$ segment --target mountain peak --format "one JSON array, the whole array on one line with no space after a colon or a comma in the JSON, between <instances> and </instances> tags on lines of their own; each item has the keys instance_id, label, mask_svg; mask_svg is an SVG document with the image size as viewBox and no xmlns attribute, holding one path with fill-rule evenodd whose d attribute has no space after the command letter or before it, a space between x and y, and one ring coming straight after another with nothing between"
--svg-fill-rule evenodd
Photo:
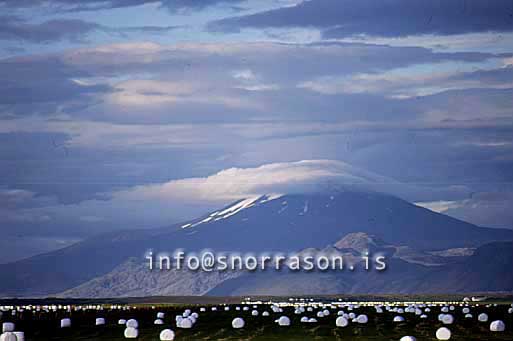
<instances>
[{"instance_id":1,"label":"mountain peak","mask_svg":"<svg viewBox=\"0 0 513 341\"><path fill-rule=\"evenodd\" d=\"M354 233L350 233L345 236L333 245L338 249L353 249L359 251L359 252L366 251L373 249L380 249L388 245L382 240L374 235L369 234L362 232L358 232Z\"/></svg>"}]
</instances>

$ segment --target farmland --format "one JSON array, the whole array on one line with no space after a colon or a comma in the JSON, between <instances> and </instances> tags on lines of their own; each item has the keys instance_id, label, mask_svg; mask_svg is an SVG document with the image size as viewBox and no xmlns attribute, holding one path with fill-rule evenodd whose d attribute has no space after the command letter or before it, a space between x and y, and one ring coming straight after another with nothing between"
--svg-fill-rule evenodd
<instances>
[{"instance_id":1,"label":"farmland","mask_svg":"<svg viewBox=\"0 0 513 341\"><path fill-rule=\"evenodd\" d=\"M119 320L136 319L139 340L159 340L162 329L172 329L176 340L334 340L399 340L408 334L419 340L436 340L436 330L444 326L451 331L451 340L513 340L513 316L510 303L505 303L510 297L503 297L496 301L476 302L450 301L391 301L362 301L351 301L347 298L269 298L265 300L261 298L246 301L239 298L206 298L201 305L202 298L180 298L167 300L175 302L145 302L135 299L128 303L118 304L102 302L95 304L89 301L54 302L38 301L31 304L9 305L4 302L2 322L14 322L17 331L23 331L26 340L124 340L125 324L119 324ZM490 323L496 320L504 321L506 329L501 332L490 332ZM192 313L195 317L190 328L180 328L178 320L187 319ZM454 321L447 325L438 319L443 311L452 316ZM244 326L239 329L232 328L232 320L238 317L243 318ZM335 321L344 315L349 325L337 328ZM288 317L290 325L282 326L274 322L282 316ZM71 319L71 327L61 328L61 319ZM478 314L486 313L488 318L486 322L478 322ZM367 322L358 323L357 316L367 316ZM96 325L97 318L104 318L105 324ZM398 315L405 319L401 322L393 322ZM316 320L304 323L305 317Z\"/></svg>"}]
</instances>

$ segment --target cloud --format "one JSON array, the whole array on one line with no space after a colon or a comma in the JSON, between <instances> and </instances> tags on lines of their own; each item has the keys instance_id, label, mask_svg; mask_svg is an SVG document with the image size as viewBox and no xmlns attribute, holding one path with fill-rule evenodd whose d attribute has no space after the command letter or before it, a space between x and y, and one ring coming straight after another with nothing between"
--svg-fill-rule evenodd
<instances>
[{"instance_id":1,"label":"cloud","mask_svg":"<svg viewBox=\"0 0 513 341\"><path fill-rule=\"evenodd\" d=\"M406 98L430 95L450 90L481 89L504 89L513 88L513 67L509 66L495 69L466 72L453 70L434 72L430 70L418 69L414 67L401 68L379 73L361 73L339 77L335 76L327 76L299 84L299 87L312 90L322 94L350 94L365 93L380 94L392 98Z\"/></svg>"},{"instance_id":2,"label":"cloud","mask_svg":"<svg viewBox=\"0 0 513 341\"><path fill-rule=\"evenodd\" d=\"M469 198L462 200L445 202L441 201L424 203L420 203L420 205L438 212L446 214L459 219L473 223L480 226L502 228L513 228L513 213L510 211L513 204L513 192L508 184L509 192L505 189L501 191L493 192L481 192L475 193Z\"/></svg>"},{"instance_id":3,"label":"cloud","mask_svg":"<svg viewBox=\"0 0 513 341\"><path fill-rule=\"evenodd\" d=\"M87 34L99 29L101 26L94 23L76 19L60 19L50 20L42 23L34 24L29 23L19 17L9 16L0 16L0 40L5 40L26 41L36 43L45 43L64 40L82 40Z\"/></svg>"},{"instance_id":4,"label":"cloud","mask_svg":"<svg viewBox=\"0 0 513 341\"><path fill-rule=\"evenodd\" d=\"M163 226L175 222L198 216L212 209L218 208L239 199L268 194L283 194L329 192L344 190L373 191L382 192L405 197L415 197L420 198L437 194L445 197L451 190L447 188L440 189L404 184L397 181L350 165L341 161L329 160L306 160L302 161L273 163L251 168L229 168L205 177L186 178L160 183L141 185L106 193L100 198L82 201L77 203L50 205L43 207L18 209L17 214L51 217L55 226L79 223L84 226L94 224L94 229L134 228ZM461 189L452 189L452 193L461 193Z\"/></svg>"},{"instance_id":5,"label":"cloud","mask_svg":"<svg viewBox=\"0 0 513 341\"><path fill-rule=\"evenodd\" d=\"M54 19L34 24L20 17L14 16L0 16L0 40L8 41L25 42L40 44L45 44L63 41L84 42L88 35L94 32L101 32L105 33L125 36L130 33L139 32L147 34L162 34L174 30L182 28L184 26L139 26L117 27L110 27L92 22L78 19Z\"/></svg>"},{"instance_id":6,"label":"cloud","mask_svg":"<svg viewBox=\"0 0 513 341\"><path fill-rule=\"evenodd\" d=\"M65 11L93 11L105 9L111 9L138 6L148 4L157 4L173 12L189 10L201 10L214 5L223 4L237 4L243 2L243 0L203 0L199 1L193 0L49 0L0 0L0 7L11 8L44 7L56 8Z\"/></svg>"},{"instance_id":7,"label":"cloud","mask_svg":"<svg viewBox=\"0 0 513 341\"><path fill-rule=\"evenodd\" d=\"M437 35L450 35L477 32L513 32L513 8L510 1L504 0L485 2L478 0L457 0L435 1L411 0L389 0L377 2L373 0L312 0L302 2L295 6L281 8L253 14L219 20L210 24L210 30L233 31L243 28L292 27L315 27L323 29L323 37L328 38L343 38L363 35L383 37L399 37L430 34Z\"/></svg>"},{"instance_id":8,"label":"cloud","mask_svg":"<svg viewBox=\"0 0 513 341\"><path fill-rule=\"evenodd\" d=\"M217 208L239 199L271 193L303 193L337 189L382 190L393 190L400 185L397 181L362 170L339 161L327 160L304 160L306 161L267 164L252 168L229 168L205 177L186 178L159 183L135 186L103 194L97 198L69 204L49 202L45 205L19 206L11 206L10 211L12 215L30 217L47 217L52 220L52 225L57 232L60 226L78 225L83 226L94 226L94 230L128 228L157 227L200 215L211 209Z\"/></svg>"},{"instance_id":9,"label":"cloud","mask_svg":"<svg viewBox=\"0 0 513 341\"><path fill-rule=\"evenodd\" d=\"M328 77L350 79L356 74L375 75L399 68L407 68L420 63L436 64L452 61L479 63L494 59L504 59L508 56L485 53L437 53L423 48L344 43L301 44L259 43L226 43L161 45L149 42L133 42L78 49L52 54L11 58L0 61L0 70L8 81L0 85L0 113L9 117L37 115L77 117L90 120L144 124L230 122L294 118L305 120L312 117L312 109L318 113L317 119L333 120L334 112L338 112L338 119L346 121L357 116L361 119L384 116L384 111L403 112L396 108L396 103L380 96L373 96L364 99L359 96L324 96L321 101L319 96L297 86L303 84L313 84ZM341 103L348 109L343 112L339 110ZM26 101L28 95L32 100Z\"/></svg>"},{"instance_id":10,"label":"cloud","mask_svg":"<svg viewBox=\"0 0 513 341\"><path fill-rule=\"evenodd\" d=\"M354 167L340 161L326 160L305 160L297 162L268 164L254 168L232 168L221 171L205 178L195 178L172 181L168 183L157 185L144 186L119 194L123 197L139 197L147 199L173 200L210 201L216 202L223 201L231 201L252 196L273 193L299 193L321 191L332 186L359 186L376 188L382 186L398 184L396 181Z\"/></svg>"}]
</instances>

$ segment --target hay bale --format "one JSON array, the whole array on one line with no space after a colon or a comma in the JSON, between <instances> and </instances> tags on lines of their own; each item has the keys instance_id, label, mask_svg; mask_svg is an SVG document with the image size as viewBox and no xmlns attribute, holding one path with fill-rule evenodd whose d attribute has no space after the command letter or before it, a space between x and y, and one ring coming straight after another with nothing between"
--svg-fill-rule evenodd
<instances>
[{"instance_id":1,"label":"hay bale","mask_svg":"<svg viewBox=\"0 0 513 341\"><path fill-rule=\"evenodd\" d=\"M416 341L416 338L412 336L405 336L401 338L400 341Z\"/></svg>"},{"instance_id":2,"label":"hay bale","mask_svg":"<svg viewBox=\"0 0 513 341\"><path fill-rule=\"evenodd\" d=\"M71 327L71 319L69 318L63 318L65 319L61 319L60 323L60 327L63 328L67 328Z\"/></svg>"},{"instance_id":3,"label":"hay bale","mask_svg":"<svg viewBox=\"0 0 513 341\"><path fill-rule=\"evenodd\" d=\"M363 314L359 315L356 319L357 323L362 324L366 324L368 322L368 318L367 315Z\"/></svg>"},{"instance_id":4,"label":"hay bale","mask_svg":"<svg viewBox=\"0 0 513 341\"><path fill-rule=\"evenodd\" d=\"M127 327L124 332L124 337L127 338L137 338L139 334L138 329L133 327Z\"/></svg>"},{"instance_id":5,"label":"hay bale","mask_svg":"<svg viewBox=\"0 0 513 341\"><path fill-rule=\"evenodd\" d=\"M505 331L505 326L504 322L500 320L495 320L497 321L493 321L490 325L490 331L495 332L501 332Z\"/></svg>"},{"instance_id":6,"label":"hay bale","mask_svg":"<svg viewBox=\"0 0 513 341\"><path fill-rule=\"evenodd\" d=\"M243 318L239 317L232 319L232 327L235 329L240 329L244 327L245 326L245 322Z\"/></svg>"},{"instance_id":7,"label":"hay bale","mask_svg":"<svg viewBox=\"0 0 513 341\"><path fill-rule=\"evenodd\" d=\"M349 322L346 317L341 316L336 319L335 323L337 327L346 327L349 323Z\"/></svg>"},{"instance_id":8,"label":"hay bale","mask_svg":"<svg viewBox=\"0 0 513 341\"><path fill-rule=\"evenodd\" d=\"M486 313L482 313L478 315L478 321L481 322L487 322L488 320L488 315Z\"/></svg>"},{"instance_id":9,"label":"hay bale","mask_svg":"<svg viewBox=\"0 0 513 341\"><path fill-rule=\"evenodd\" d=\"M0 335L0 341L17 341L17 339L16 335L12 332L5 332Z\"/></svg>"},{"instance_id":10,"label":"hay bale","mask_svg":"<svg viewBox=\"0 0 513 341\"><path fill-rule=\"evenodd\" d=\"M179 322L177 323L177 327L184 329L188 329L192 328L193 324L193 322L188 318L184 318Z\"/></svg>"},{"instance_id":11,"label":"hay bale","mask_svg":"<svg viewBox=\"0 0 513 341\"><path fill-rule=\"evenodd\" d=\"M278 320L278 325L281 326L290 326L291 321L290 320L287 316L281 316Z\"/></svg>"},{"instance_id":12,"label":"hay bale","mask_svg":"<svg viewBox=\"0 0 513 341\"><path fill-rule=\"evenodd\" d=\"M449 324L453 324L454 320L454 317L450 314L444 314L442 318L442 323L447 325Z\"/></svg>"},{"instance_id":13,"label":"hay bale","mask_svg":"<svg viewBox=\"0 0 513 341\"><path fill-rule=\"evenodd\" d=\"M126 323L126 327L129 328L133 328L137 329L138 327L138 321L134 319L129 319Z\"/></svg>"},{"instance_id":14,"label":"hay bale","mask_svg":"<svg viewBox=\"0 0 513 341\"><path fill-rule=\"evenodd\" d=\"M11 322L4 322L2 325L2 332L4 333L9 332L13 332L15 328L15 324Z\"/></svg>"},{"instance_id":15,"label":"hay bale","mask_svg":"<svg viewBox=\"0 0 513 341\"><path fill-rule=\"evenodd\" d=\"M451 337L451 332L449 329L445 327L440 327L436 332L436 338L439 340L449 340Z\"/></svg>"},{"instance_id":16,"label":"hay bale","mask_svg":"<svg viewBox=\"0 0 513 341\"><path fill-rule=\"evenodd\" d=\"M393 320L393 322L394 322L398 323L403 322L405 321L404 317L400 316L395 316Z\"/></svg>"},{"instance_id":17,"label":"hay bale","mask_svg":"<svg viewBox=\"0 0 513 341\"><path fill-rule=\"evenodd\" d=\"M164 329L160 334L160 340L163 341L170 341L174 340L175 336L175 334L173 330L169 329Z\"/></svg>"},{"instance_id":18,"label":"hay bale","mask_svg":"<svg viewBox=\"0 0 513 341\"><path fill-rule=\"evenodd\" d=\"M17 339L17 341L25 341L25 337L24 332L18 331L16 331L12 332L16 335Z\"/></svg>"}]
</instances>

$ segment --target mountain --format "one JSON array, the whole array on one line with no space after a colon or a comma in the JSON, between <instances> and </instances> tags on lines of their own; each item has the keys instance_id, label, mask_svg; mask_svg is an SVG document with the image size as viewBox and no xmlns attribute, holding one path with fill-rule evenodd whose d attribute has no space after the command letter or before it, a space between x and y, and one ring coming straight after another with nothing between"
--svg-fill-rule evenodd
<instances>
[{"instance_id":1,"label":"mountain","mask_svg":"<svg viewBox=\"0 0 513 341\"><path fill-rule=\"evenodd\" d=\"M391 244L421 253L456 248L473 248L492 241L513 239L513 230L483 228L419 207L393 196L374 192L354 191L332 191L323 193L283 195L270 195L248 198L188 222L158 229L115 232L95 237L63 249L12 263L0 265L0 296L37 296L50 295L63 292L110 273L124 264L129 267L128 260L133 256L143 262L143 256L148 249L171 252L180 248L190 251L197 251L207 248L219 251L260 252L267 251L294 252L308 248L324 248L352 232L364 232L385 240Z\"/></svg>"},{"instance_id":2,"label":"mountain","mask_svg":"<svg viewBox=\"0 0 513 341\"><path fill-rule=\"evenodd\" d=\"M211 292L222 294L240 294L255 293L265 287L266 294L276 293L274 288L288 288L288 286L283 286L281 282L297 277L297 273L290 276L283 276L283 274L251 273L244 271L226 271L196 272L172 270L168 271L148 271L147 266L139 259L132 258L107 274L94 279L58 295L60 297L100 297L175 295L202 295ZM377 237L359 232L346 235L333 245L329 245L322 249L308 248L295 253L300 257L318 254L343 256L345 262L361 262L361 255L365 252L384 255L394 264L401 260L400 264L419 264L434 265L447 264L452 260L439 257L438 262L433 261L434 256L421 252L412 251L405 256L400 247L394 246L386 243ZM348 277L343 281L333 281L334 274L318 272L307 274L302 282L303 287L295 285L293 293L336 293L328 290L337 290L344 292L350 290L355 278ZM230 287L242 281L244 290L239 290L235 293L225 292L226 286ZM416 269L414 275L419 275L418 267L414 266L410 269ZM254 291L248 290L247 285L255 286ZM259 281L263 279L268 280L263 284ZM278 294L287 294L278 290ZM394 271L398 274L396 265ZM403 271L399 277L404 277ZM324 281L330 277L330 282ZM427 268L422 267L426 272Z\"/></svg>"},{"instance_id":3,"label":"mountain","mask_svg":"<svg viewBox=\"0 0 513 341\"><path fill-rule=\"evenodd\" d=\"M360 294L364 293L381 294L440 294L486 292L513 292L513 276L503 273L513 267L513 242L497 242L484 245L477 249L476 253L463 262L432 267L409 263L399 258L388 259L387 270L382 272L374 271L359 271L295 272L291 271L250 273L223 282L209 291L208 295L218 296L276 295L337 294Z\"/></svg>"}]
</instances>

